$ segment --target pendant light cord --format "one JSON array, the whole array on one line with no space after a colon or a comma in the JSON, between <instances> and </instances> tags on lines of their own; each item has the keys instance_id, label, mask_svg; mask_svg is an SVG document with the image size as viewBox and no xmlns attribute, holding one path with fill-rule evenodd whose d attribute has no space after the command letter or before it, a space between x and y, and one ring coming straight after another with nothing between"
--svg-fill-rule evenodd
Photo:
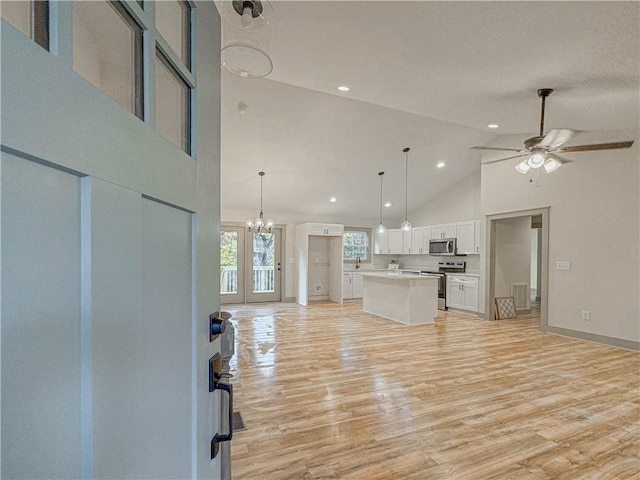
<instances>
[{"instance_id":1,"label":"pendant light cord","mask_svg":"<svg viewBox=\"0 0 640 480\"><path fill-rule=\"evenodd\" d=\"M408 147L403 150L405 153L405 221L409 220L408 219L408 153L410 149Z\"/></svg>"},{"instance_id":2,"label":"pendant light cord","mask_svg":"<svg viewBox=\"0 0 640 480\"><path fill-rule=\"evenodd\" d=\"M382 220L383 204L382 206L383 200L383 192L382 177L384 174L384 172L379 172L380 180L380 225L384 224L383 223Z\"/></svg>"}]
</instances>

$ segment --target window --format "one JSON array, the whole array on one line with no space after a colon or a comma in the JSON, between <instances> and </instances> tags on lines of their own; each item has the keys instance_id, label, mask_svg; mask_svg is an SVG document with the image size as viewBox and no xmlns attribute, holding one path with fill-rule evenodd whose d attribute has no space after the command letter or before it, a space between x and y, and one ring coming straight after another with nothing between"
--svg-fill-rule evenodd
<instances>
[{"instance_id":1,"label":"window","mask_svg":"<svg viewBox=\"0 0 640 480\"><path fill-rule=\"evenodd\" d=\"M2 7L0 11L1 17L6 21L47 50L49 49L49 1L39 0L37 1L6 1L2 2Z\"/></svg>"},{"instance_id":2,"label":"window","mask_svg":"<svg viewBox=\"0 0 640 480\"><path fill-rule=\"evenodd\" d=\"M120 3L102 1L79 1L73 3L73 64L74 70L139 118L143 118L142 97L142 30Z\"/></svg>"},{"instance_id":3,"label":"window","mask_svg":"<svg viewBox=\"0 0 640 480\"><path fill-rule=\"evenodd\" d=\"M364 229L350 228L346 227L343 236L343 260L347 262L355 262L358 258L363 262L370 262L370 241L369 241L371 230L369 229Z\"/></svg>"},{"instance_id":4,"label":"window","mask_svg":"<svg viewBox=\"0 0 640 480\"><path fill-rule=\"evenodd\" d=\"M190 155L190 89L175 69L161 52L157 49L156 56L156 128L159 133Z\"/></svg>"},{"instance_id":5,"label":"window","mask_svg":"<svg viewBox=\"0 0 640 480\"><path fill-rule=\"evenodd\" d=\"M190 70L190 57L191 15L189 5L184 1L167 0L156 2L155 7L156 21L156 28L174 52L185 66Z\"/></svg>"}]
</instances>

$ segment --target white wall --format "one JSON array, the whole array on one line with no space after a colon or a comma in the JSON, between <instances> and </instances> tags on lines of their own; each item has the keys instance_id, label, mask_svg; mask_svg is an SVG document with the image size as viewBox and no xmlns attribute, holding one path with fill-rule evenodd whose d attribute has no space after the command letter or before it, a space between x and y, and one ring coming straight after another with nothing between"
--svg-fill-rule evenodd
<instances>
[{"instance_id":1,"label":"white wall","mask_svg":"<svg viewBox=\"0 0 640 480\"><path fill-rule=\"evenodd\" d=\"M541 172L538 187L513 169L516 160L482 165L481 212L486 215L550 206L549 247L549 259L548 326L634 342L640 341L640 211L639 179L640 163L638 144L640 131L611 131L606 132L583 132L571 140L575 144L596 143L632 139L637 142L628 150L584 152L566 156L576 160L549 174ZM495 146L519 148L525 135L502 137L493 142ZM570 271L555 270L555 263L560 260L572 262ZM499 153L483 152L483 159L500 158ZM591 321L580 320L583 309L591 312Z\"/></svg>"},{"instance_id":2,"label":"white wall","mask_svg":"<svg viewBox=\"0 0 640 480\"><path fill-rule=\"evenodd\" d=\"M495 297L511 296L510 284L515 283L529 283L530 278L531 258L531 217L517 217L519 218L497 220L495 227Z\"/></svg>"},{"instance_id":3,"label":"white wall","mask_svg":"<svg viewBox=\"0 0 640 480\"><path fill-rule=\"evenodd\" d=\"M465 178L441 195L413 211L409 212L409 219L412 225L418 226L439 224L463 221L480 219L481 215L480 201L481 193L481 179L480 170L478 170Z\"/></svg>"}]
</instances>

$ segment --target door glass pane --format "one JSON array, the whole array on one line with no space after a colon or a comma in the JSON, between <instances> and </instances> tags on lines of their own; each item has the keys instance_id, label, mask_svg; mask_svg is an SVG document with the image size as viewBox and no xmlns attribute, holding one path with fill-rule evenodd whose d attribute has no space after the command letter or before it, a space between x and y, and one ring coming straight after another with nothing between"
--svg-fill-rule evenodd
<instances>
[{"instance_id":1,"label":"door glass pane","mask_svg":"<svg viewBox=\"0 0 640 480\"><path fill-rule=\"evenodd\" d=\"M270 293L275 291L275 283L274 268L275 258L274 254L275 244L275 234L271 233L253 233L253 239L252 243L253 247L253 262L252 289L253 293Z\"/></svg>"},{"instance_id":2,"label":"door glass pane","mask_svg":"<svg viewBox=\"0 0 640 480\"><path fill-rule=\"evenodd\" d=\"M190 150L189 99L190 90L160 52L157 52L156 61L156 127L157 131L179 148L189 154Z\"/></svg>"},{"instance_id":3,"label":"door glass pane","mask_svg":"<svg viewBox=\"0 0 640 480\"><path fill-rule=\"evenodd\" d=\"M190 68L189 61L190 11L188 4L183 1L164 0L156 3L156 27L159 32L187 68Z\"/></svg>"},{"instance_id":4,"label":"door glass pane","mask_svg":"<svg viewBox=\"0 0 640 480\"><path fill-rule=\"evenodd\" d=\"M3 19L29 37L31 37L31 9L32 3L27 1L3 1L0 12L2 19Z\"/></svg>"},{"instance_id":5,"label":"door glass pane","mask_svg":"<svg viewBox=\"0 0 640 480\"><path fill-rule=\"evenodd\" d=\"M102 1L81 1L73 3L73 67L75 71L138 117L142 119L141 74L141 45L142 31L120 4Z\"/></svg>"},{"instance_id":6,"label":"door glass pane","mask_svg":"<svg viewBox=\"0 0 640 480\"><path fill-rule=\"evenodd\" d=\"M238 231L221 231L220 236L220 246L221 250L220 265L220 294L236 294L238 289Z\"/></svg>"}]
</instances>

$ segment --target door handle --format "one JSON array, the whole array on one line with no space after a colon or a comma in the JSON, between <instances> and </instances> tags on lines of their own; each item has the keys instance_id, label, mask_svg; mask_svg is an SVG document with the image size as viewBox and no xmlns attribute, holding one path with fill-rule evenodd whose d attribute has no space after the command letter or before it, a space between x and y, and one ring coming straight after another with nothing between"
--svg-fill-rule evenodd
<instances>
[{"instance_id":1,"label":"door handle","mask_svg":"<svg viewBox=\"0 0 640 480\"><path fill-rule=\"evenodd\" d=\"M219 450L219 443L230 441L232 440L233 428L233 386L229 384L218 382L215 388L220 390L225 391L229 394L228 413L228 419L229 433L225 435L218 434L216 433L211 441L211 459L215 458Z\"/></svg>"}]
</instances>

